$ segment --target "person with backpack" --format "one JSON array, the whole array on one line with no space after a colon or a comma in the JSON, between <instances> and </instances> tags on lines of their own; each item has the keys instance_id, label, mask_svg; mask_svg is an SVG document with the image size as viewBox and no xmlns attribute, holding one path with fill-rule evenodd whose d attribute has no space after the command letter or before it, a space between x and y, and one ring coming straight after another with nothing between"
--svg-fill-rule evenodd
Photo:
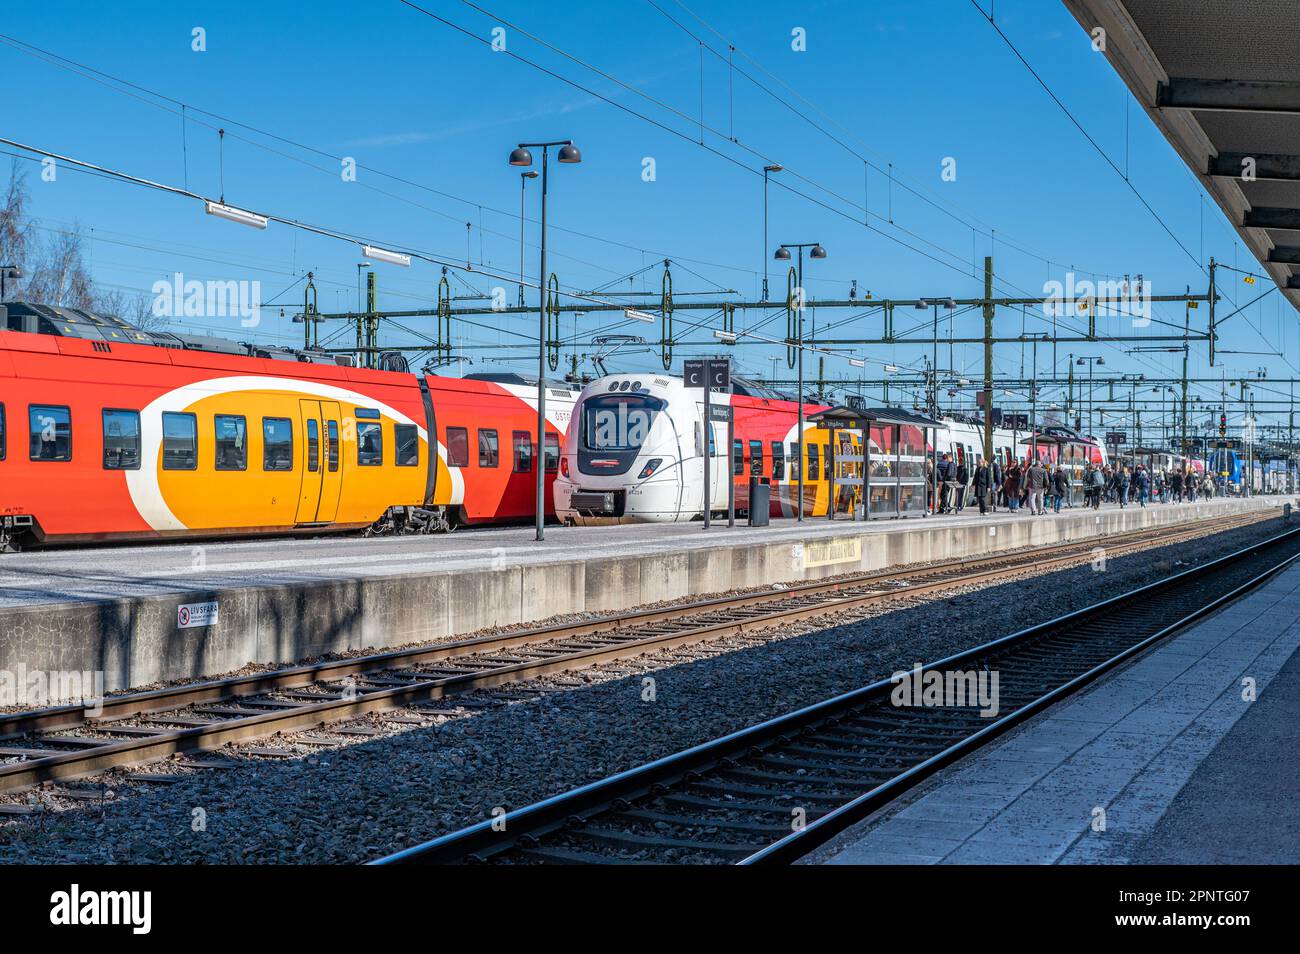
<instances>
[{"instance_id":1,"label":"person with backpack","mask_svg":"<svg viewBox=\"0 0 1300 954\"><path fill-rule=\"evenodd\" d=\"M1067 500L1071 489L1068 475L1063 465L1058 463L1052 476L1053 504L1054 513L1060 514L1063 501Z\"/></svg>"},{"instance_id":2,"label":"person with backpack","mask_svg":"<svg viewBox=\"0 0 1300 954\"><path fill-rule=\"evenodd\" d=\"M1133 479L1136 492L1136 498L1141 508L1145 508L1149 493L1151 481L1149 475L1142 464L1138 464Z\"/></svg>"}]
</instances>

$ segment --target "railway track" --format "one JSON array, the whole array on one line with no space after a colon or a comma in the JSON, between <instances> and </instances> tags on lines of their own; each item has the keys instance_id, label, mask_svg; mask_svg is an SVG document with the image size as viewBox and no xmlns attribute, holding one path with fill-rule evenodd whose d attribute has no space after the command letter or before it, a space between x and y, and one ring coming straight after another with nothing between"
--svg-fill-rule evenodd
<instances>
[{"instance_id":1,"label":"railway track","mask_svg":"<svg viewBox=\"0 0 1300 954\"><path fill-rule=\"evenodd\" d=\"M790 863L881 808L908 788L1188 624L1256 586L1300 557L1300 529L1294 529L1166 579L926 665L922 672L997 672L1000 679L1000 714L986 719L975 706L922 707L894 705L892 680L881 681L379 859L376 864L484 862L531 863ZM1225 576L1234 583L1223 593Z\"/></svg>"},{"instance_id":2,"label":"railway track","mask_svg":"<svg viewBox=\"0 0 1300 954\"><path fill-rule=\"evenodd\" d=\"M433 705L449 697L758 630L879 602L981 583L1028 569L1039 570L1092 558L1095 547L1104 542L1109 558L1157 543L1165 545L1274 518L1273 510L1215 519L1183 527L1149 530L1020 552L791 586L478 638L274 670L268 672L109 697L96 717L89 719L83 707L69 706L0 715L1 792L94 774L115 767L141 764L178 754L211 751L232 742L340 724L372 713ZM374 729L344 727L330 731L359 735L374 734ZM197 761L194 768L217 767L220 763ZM140 780L164 782L166 777L145 775Z\"/></svg>"}]
</instances>

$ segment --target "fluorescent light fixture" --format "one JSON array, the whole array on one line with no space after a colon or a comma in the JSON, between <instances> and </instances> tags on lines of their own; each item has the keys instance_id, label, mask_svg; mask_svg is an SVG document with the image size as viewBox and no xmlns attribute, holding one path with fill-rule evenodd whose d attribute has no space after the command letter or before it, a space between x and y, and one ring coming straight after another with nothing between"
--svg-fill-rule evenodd
<instances>
[{"instance_id":1,"label":"fluorescent light fixture","mask_svg":"<svg viewBox=\"0 0 1300 954\"><path fill-rule=\"evenodd\" d=\"M363 245L362 250L365 257L404 267L409 267L411 263L411 257L408 255L368 245Z\"/></svg>"},{"instance_id":2,"label":"fluorescent light fixture","mask_svg":"<svg viewBox=\"0 0 1300 954\"><path fill-rule=\"evenodd\" d=\"M895 365L891 364L884 365L884 370L888 373L895 373L899 371L899 367Z\"/></svg>"},{"instance_id":3,"label":"fluorescent light fixture","mask_svg":"<svg viewBox=\"0 0 1300 954\"><path fill-rule=\"evenodd\" d=\"M865 361L861 359L848 358L849 365L860 368L865 368Z\"/></svg>"},{"instance_id":4,"label":"fluorescent light fixture","mask_svg":"<svg viewBox=\"0 0 1300 954\"><path fill-rule=\"evenodd\" d=\"M723 330L714 330L713 333L714 337L727 344L734 344L737 339L737 333Z\"/></svg>"},{"instance_id":5,"label":"fluorescent light fixture","mask_svg":"<svg viewBox=\"0 0 1300 954\"><path fill-rule=\"evenodd\" d=\"M624 310L624 315L627 319L651 323L655 320L654 316L645 312L628 308Z\"/></svg>"},{"instance_id":6,"label":"fluorescent light fixture","mask_svg":"<svg viewBox=\"0 0 1300 954\"><path fill-rule=\"evenodd\" d=\"M268 222L267 217L245 210L211 201L206 201L206 213L234 222L259 229L266 229Z\"/></svg>"}]
</instances>

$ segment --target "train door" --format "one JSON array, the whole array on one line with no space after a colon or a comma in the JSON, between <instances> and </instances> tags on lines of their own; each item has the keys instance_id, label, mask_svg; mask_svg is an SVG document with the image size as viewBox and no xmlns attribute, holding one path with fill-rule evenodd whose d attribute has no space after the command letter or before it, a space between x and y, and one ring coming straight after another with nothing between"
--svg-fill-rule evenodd
<instances>
[{"instance_id":1,"label":"train door","mask_svg":"<svg viewBox=\"0 0 1300 954\"><path fill-rule=\"evenodd\" d=\"M321 489L316 522L331 522L336 519L342 484L343 464L341 445L341 413L339 403L330 401L321 401Z\"/></svg>"},{"instance_id":2,"label":"train door","mask_svg":"<svg viewBox=\"0 0 1300 954\"><path fill-rule=\"evenodd\" d=\"M300 400L300 429L302 450L299 459L302 477L296 523L331 523L336 516L341 482L341 456L339 444L339 405L335 402L312 400Z\"/></svg>"},{"instance_id":3,"label":"train door","mask_svg":"<svg viewBox=\"0 0 1300 954\"><path fill-rule=\"evenodd\" d=\"M321 411L320 402L316 400L300 400L300 444L299 463L302 475L299 500L296 518L297 523L313 523L317 521L322 486L321 447Z\"/></svg>"}]
</instances>

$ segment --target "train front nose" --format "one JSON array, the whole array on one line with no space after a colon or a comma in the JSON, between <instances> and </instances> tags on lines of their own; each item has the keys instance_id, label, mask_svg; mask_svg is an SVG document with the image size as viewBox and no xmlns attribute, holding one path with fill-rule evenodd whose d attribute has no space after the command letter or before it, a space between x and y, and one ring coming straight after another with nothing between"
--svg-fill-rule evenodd
<instances>
[{"instance_id":1,"label":"train front nose","mask_svg":"<svg viewBox=\"0 0 1300 954\"><path fill-rule=\"evenodd\" d=\"M647 483L656 476L663 481L660 469L668 457L676 458L676 448L660 448L657 424L666 402L644 391L621 389L620 381L612 383L610 391L583 397L568 435L555 490L557 512L562 520L581 524L645 519L638 504L647 496ZM671 466L665 472L677 473Z\"/></svg>"}]
</instances>

